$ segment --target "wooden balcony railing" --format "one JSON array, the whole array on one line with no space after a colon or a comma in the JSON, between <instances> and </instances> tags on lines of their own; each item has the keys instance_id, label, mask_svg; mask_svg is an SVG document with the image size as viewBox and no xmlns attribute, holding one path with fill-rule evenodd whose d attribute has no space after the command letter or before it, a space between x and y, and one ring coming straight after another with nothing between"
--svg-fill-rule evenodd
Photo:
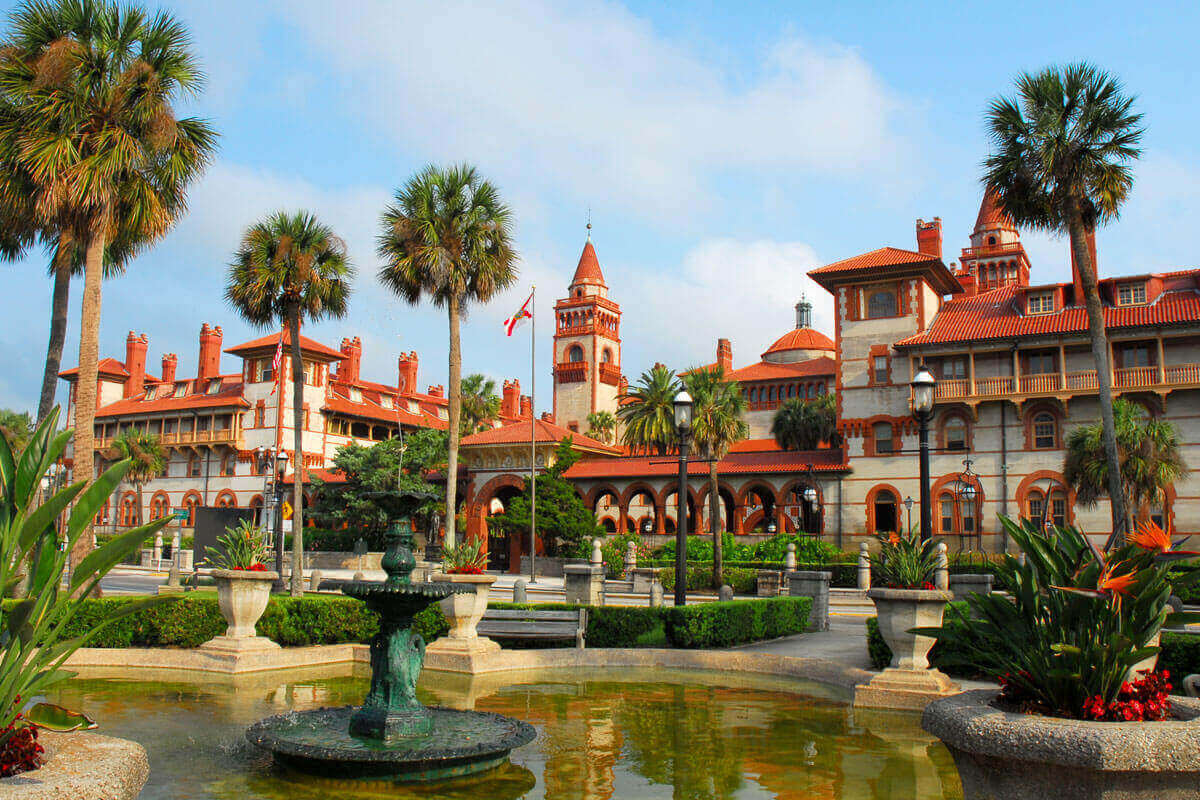
<instances>
[{"instance_id":1,"label":"wooden balcony railing","mask_svg":"<svg viewBox=\"0 0 1200 800\"><path fill-rule=\"evenodd\" d=\"M619 384L621 376L620 368L614 364L603 362L599 364L599 377L601 382L614 386Z\"/></svg>"},{"instance_id":2,"label":"wooden balcony railing","mask_svg":"<svg viewBox=\"0 0 1200 800\"><path fill-rule=\"evenodd\" d=\"M1024 375L1016 377L975 378L973 389L971 380L956 379L939 381L935 390L935 401L950 401L1032 395L1053 395L1079 393L1093 393L1097 391L1097 377L1094 369L1073 372ZM1185 364L1165 367L1147 366L1114 369L1113 374L1113 388L1120 391L1177 387L1200 387L1200 364Z\"/></svg>"},{"instance_id":3,"label":"wooden balcony railing","mask_svg":"<svg viewBox=\"0 0 1200 800\"><path fill-rule=\"evenodd\" d=\"M183 431L176 431L161 433L153 429L149 432L159 436L160 443L167 446L187 446L226 445L241 449L242 441L242 432L238 424L224 429L218 429ZM107 436L97 436L94 441L96 449L110 448L117 435Z\"/></svg>"},{"instance_id":4,"label":"wooden balcony railing","mask_svg":"<svg viewBox=\"0 0 1200 800\"><path fill-rule=\"evenodd\" d=\"M579 361L577 362L562 362L557 364L555 368L555 374L561 382L584 382L587 378L587 374L588 366L587 362Z\"/></svg>"}]
</instances>

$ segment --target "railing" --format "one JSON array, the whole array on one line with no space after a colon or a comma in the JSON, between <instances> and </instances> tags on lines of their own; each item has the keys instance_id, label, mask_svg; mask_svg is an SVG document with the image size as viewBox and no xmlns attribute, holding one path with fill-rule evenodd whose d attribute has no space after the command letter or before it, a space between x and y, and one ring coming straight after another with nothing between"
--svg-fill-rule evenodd
<instances>
[{"instance_id":1,"label":"railing","mask_svg":"<svg viewBox=\"0 0 1200 800\"><path fill-rule=\"evenodd\" d=\"M232 428L220 430L169 432L159 435L160 444L178 446L220 444L239 446L241 438L239 430ZM99 449L111 446L117 436L98 436L95 440L95 447Z\"/></svg>"},{"instance_id":2,"label":"railing","mask_svg":"<svg viewBox=\"0 0 1200 800\"><path fill-rule=\"evenodd\" d=\"M599 377L601 382L612 385L618 385L620 381L621 375L620 368L613 364L603 362L599 364Z\"/></svg>"},{"instance_id":3,"label":"railing","mask_svg":"<svg viewBox=\"0 0 1200 800\"><path fill-rule=\"evenodd\" d=\"M1002 397L1016 395L1041 395L1078 392L1091 393L1097 390L1097 377L1095 369L1064 373L1052 373L1020 376L1015 380L1011 377L975 378L973 393L970 381L958 379L941 381L935 386L935 401L951 401L974 397L981 398ZM1113 389L1122 390L1179 386L1200 386L1200 364L1185 364L1164 367L1146 366L1116 369L1113 373Z\"/></svg>"},{"instance_id":4,"label":"railing","mask_svg":"<svg viewBox=\"0 0 1200 800\"><path fill-rule=\"evenodd\" d=\"M580 382L585 381L587 377L588 363L581 361L576 362L563 362L556 365L555 369L555 373L559 380L563 382Z\"/></svg>"},{"instance_id":5,"label":"railing","mask_svg":"<svg viewBox=\"0 0 1200 800\"><path fill-rule=\"evenodd\" d=\"M962 258L967 259L976 257L980 258L1019 253L1022 249L1022 244L1018 243L987 245L979 247L962 248Z\"/></svg>"}]
</instances>

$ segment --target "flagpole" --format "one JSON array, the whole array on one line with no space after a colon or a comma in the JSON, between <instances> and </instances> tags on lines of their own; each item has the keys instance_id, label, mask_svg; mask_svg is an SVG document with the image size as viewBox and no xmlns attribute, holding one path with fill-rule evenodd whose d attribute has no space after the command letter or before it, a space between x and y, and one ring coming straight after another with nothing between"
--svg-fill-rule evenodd
<instances>
[{"instance_id":1,"label":"flagpole","mask_svg":"<svg viewBox=\"0 0 1200 800\"><path fill-rule=\"evenodd\" d=\"M536 286L531 286L530 304L531 334L531 377L530 381L531 399L531 452L530 475L531 504L530 543L530 583L536 582L536 417L536 304L535 300Z\"/></svg>"}]
</instances>

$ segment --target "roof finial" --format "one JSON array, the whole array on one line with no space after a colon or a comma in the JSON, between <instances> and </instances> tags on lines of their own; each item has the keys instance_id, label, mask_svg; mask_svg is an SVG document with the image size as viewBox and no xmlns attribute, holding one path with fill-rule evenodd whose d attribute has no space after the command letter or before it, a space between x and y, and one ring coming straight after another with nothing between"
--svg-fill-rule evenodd
<instances>
[{"instance_id":1,"label":"roof finial","mask_svg":"<svg viewBox=\"0 0 1200 800\"><path fill-rule=\"evenodd\" d=\"M590 232L592 227L591 220L591 210L589 205L587 215L587 222L586 226L587 232L587 241L590 242Z\"/></svg>"}]
</instances>

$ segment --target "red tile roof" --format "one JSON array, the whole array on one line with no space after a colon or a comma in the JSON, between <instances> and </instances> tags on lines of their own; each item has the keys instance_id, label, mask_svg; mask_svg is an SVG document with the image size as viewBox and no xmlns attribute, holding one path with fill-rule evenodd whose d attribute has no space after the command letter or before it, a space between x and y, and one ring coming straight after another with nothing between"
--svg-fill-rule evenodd
<instances>
[{"instance_id":1,"label":"red tile roof","mask_svg":"<svg viewBox=\"0 0 1200 800\"><path fill-rule=\"evenodd\" d=\"M322 411L326 413L339 413L368 419L413 426L446 429L447 422L431 415L413 413L402 407L385 408L373 402L356 402L336 394L326 398Z\"/></svg>"},{"instance_id":2,"label":"red tile roof","mask_svg":"<svg viewBox=\"0 0 1200 800\"><path fill-rule=\"evenodd\" d=\"M836 361L830 357L824 356L799 362L782 364L762 362L732 371L725 377L729 380L745 383L759 381L778 380L801 377L828 376L833 377L836 373Z\"/></svg>"},{"instance_id":3,"label":"red tile roof","mask_svg":"<svg viewBox=\"0 0 1200 800\"><path fill-rule=\"evenodd\" d=\"M897 342L896 347L1070 333L1086 333L1088 325L1085 309L1081 306L1069 306L1054 313L1027 315L1019 306L1019 300L1025 290L1011 285L970 297L954 298L944 302L928 330ZM1104 308L1105 325L1108 329L1167 325L1200 322L1200 293L1191 289L1166 291L1154 302L1146 305ZM1176 278L1200 271L1167 274Z\"/></svg>"},{"instance_id":4,"label":"red tile roof","mask_svg":"<svg viewBox=\"0 0 1200 800\"><path fill-rule=\"evenodd\" d=\"M571 283L572 286L578 284L587 284L601 286L607 288L598 261L593 245L589 239L585 244Z\"/></svg>"},{"instance_id":5,"label":"red tile roof","mask_svg":"<svg viewBox=\"0 0 1200 800\"><path fill-rule=\"evenodd\" d=\"M496 428L490 429L464 437L461 441L461 446L513 444L529 443L531 438L530 421L526 419ZM571 437L574 443L580 447L617 454L621 450L580 433L571 431L556 424L539 419L534 424L537 442L548 443L558 443L565 437Z\"/></svg>"},{"instance_id":6,"label":"red tile roof","mask_svg":"<svg viewBox=\"0 0 1200 800\"><path fill-rule=\"evenodd\" d=\"M783 352L793 350L825 350L832 351L836 349L833 341L828 337L812 328L796 328L789 331L773 343L761 356L765 358L768 353Z\"/></svg>"},{"instance_id":7,"label":"red tile roof","mask_svg":"<svg viewBox=\"0 0 1200 800\"><path fill-rule=\"evenodd\" d=\"M239 376L222 376L226 378L217 394L211 395L204 393L190 393L182 397L170 395L152 400L147 400L140 398L128 398L116 401L97 410L96 418L222 407L249 408L249 403L242 397L243 385Z\"/></svg>"},{"instance_id":8,"label":"red tile roof","mask_svg":"<svg viewBox=\"0 0 1200 800\"><path fill-rule=\"evenodd\" d=\"M933 257L929 254L889 247L884 247L812 270L807 274L824 288L832 292L838 278L849 278L881 276L891 273L907 274L917 271L928 271L928 277L933 278L934 288L945 295L961 290L960 285L940 259Z\"/></svg>"},{"instance_id":9,"label":"red tile roof","mask_svg":"<svg viewBox=\"0 0 1200 800\"><path fill-rule=\"evenodd\" d=\"M257 351L269 350L273 352L278 345L281 333L274 333L269 335L228 348L224 352L235 355L243 356L253 354ZM302 352L322 356L329 361L345 359L345 355L301 334L300 343ZM290 355L289 349L291 340L290 333L284 332L284 340L285 356Z\"/></svg>"},{"instance_id":10,"label":"red tile roof","mask_svg":"<svg viewBox=\"0 0 1200 800\"><path fill-rule=\"evenodd\" d=\"M129 377L129 373L122 362L110 357L102 358L98 363L98 371L99 375L114 376L124 378ZM77 367L59 372L59 378L66 378L78 375L79 370Z\"/></svg>"},{"instance_id":11,"label":"red tile roof","mask_svg":"<svg viewBox=\"0 0 1200 800\"><path fill-rule=\"evenodd\" d=\"M982 200L975 227L975 232L992 229L1002 229L1016 232L1017 228L1009 215L1001 210L999 199L991 189L987 189Z\"/></svg>"},{"instance_id":12,"label":"red tile roof","mask_svg":"<svg viewBox=\"0 0 1200 800\"><path fill-rule=\"evenodd\" d=\"M800 473L805 471L810 463L817 472L839 472L848 470L841 448L812 451L784 451L777 449L764 451L732 452L719 462L718 471L722 474ZM675 475L679 472L677 456L641 455L617 458L580 460L564 473L566 479L652 477ZM689 460L688 475L707 475L710 467L706 461Z\"/></svg>"}]
</instances>

